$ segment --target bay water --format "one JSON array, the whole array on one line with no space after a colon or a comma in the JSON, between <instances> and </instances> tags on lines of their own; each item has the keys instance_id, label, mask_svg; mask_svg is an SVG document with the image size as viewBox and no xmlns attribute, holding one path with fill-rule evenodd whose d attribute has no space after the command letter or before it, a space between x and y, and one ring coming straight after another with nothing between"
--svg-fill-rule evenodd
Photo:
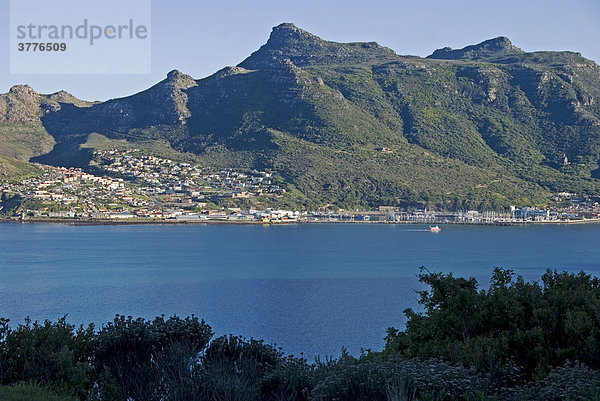
<instances>
[{"instance_id":1,"label":"bay water","mask_svg":"<svg viewBox=\"0 0 600 401\"><path fill-rule=\"evenodd\" d=\"M197 316L205 320L218 335L232 334L261 339L281 347L285 352L310 358L339 355L343 346L356 356L362 348L379 350L383 347L386 327L402 328L405 322L403 310L409 307L419 310L417 291L424 288L417 280L420 265L431 271L478 278L482 287L486 287L494 267L510 268L528 280L538 280L547 268L600 275L600 224L496 226L443 225L441 233L430 233L427 225L369 224L220 225L140 225L90 226L59 224L7 224L0 224L0 317L9 318L13 325L23 322L26 315L35 320L55 320L66 314L68 322L101 325L119 314L150 318L160 315Z\"/></svg>"}]
</instances>

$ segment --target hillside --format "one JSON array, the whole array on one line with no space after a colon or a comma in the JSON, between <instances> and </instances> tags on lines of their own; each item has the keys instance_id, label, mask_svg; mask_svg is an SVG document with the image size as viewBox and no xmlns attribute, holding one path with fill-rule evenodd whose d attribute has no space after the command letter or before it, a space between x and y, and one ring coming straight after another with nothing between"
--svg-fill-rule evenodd
<instances>
[{"instance_id":1,"label":"hillside","mask_svg":"<svg viewBox=\"0 0 600 401\"><path fill-rule=\"evenodd\" d=\"M38 174L40 171L29 163L6 157L0 155L0 182L13 181L28 177L34 175Z\"/></svg>"},{"instance_id":2,"label":"hillside","mask_svg":"<svg viewBox=\"0 0 600 401\"><path fill-rule=\"evenodd\" d=\"M9 157L24 161L28 161L32 157L47 153L52 150L55 140L46 130L39 119L46 113L59 109L61 104L68 104L80 107L89 107L91 103L79 100L67 92L62 91L48 95L40 94L27 85L16 85L6 94L0 94L0 155Z\"/></svg>"},{"instance_id":3,"label":"hillside","mask_svg":"<svg viewBox=\"0 0 600 401\"><path fill-rule=\"evenodd\" d=\"M572 52L545 52L525 53L503 36L457 50L446 48L437 50L427 58L401 56L375 43L336 43L321 39L288 23L275 27L267 43L235 67L227 67L200 81L175 70L150 89L128 97L91 105L67 97L57 100L39 95L26 122L10 117L4 124L15 132L30 127L19 157L40 156L33 160L62 165L86 165L92 156L88 136L95 133L112 140L151 144L153 149L195 153L199 162L222 167L251 167L280 171L296 201L312 207L328 204L343 206L376 206L381 204L426 205L449 208L502 208L512 204L522 205L543 204L552 192L565 191L593 194L600 193L600 104L600 66ZM7 131L0 131L0 141L9 141Z\"/></svg>"}]
</instances>

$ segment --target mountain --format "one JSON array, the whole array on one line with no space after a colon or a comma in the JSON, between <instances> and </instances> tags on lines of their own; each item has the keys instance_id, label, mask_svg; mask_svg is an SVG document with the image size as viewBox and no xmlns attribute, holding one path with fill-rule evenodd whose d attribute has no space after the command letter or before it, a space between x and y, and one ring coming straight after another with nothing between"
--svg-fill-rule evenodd
<instances>
[{"instance_id":1,"label":"mountain","mask_svg":"<svg viewBox=\"0 0 600 401\"><path fill-rule=\"evenodd\" d=\"M41 119L46 113L50 113L59 109L61 104L67 104L82 108L88 107L93 104L78 99L64 91L48 95L39 94L27 85L16 85L6 94L0 94L0 155L27 162L32 157L42 155L51 151L55 143L54 139L46 130L42 124Z\"/></svg>"},{"instance_id":2,"label":"mountain","mask_svg":"<svg viewBox=\"0 0 600 401\"><path fill-rule=\"evenodd\" d=\"M0 182L5 182L16 181L32 176L38 175L40 171L28 163L24 162L11 158L0 155Z\"/></svg>"},{"instance_id":3,"label":"mountain","mask_svg":"<svg viewBox=\"0 0 600 401\"><path fill-rule=\"evenodd\" d=\"M288 197L311 208L331 204L348 207L394 204L428 205L450 208L502 208L511 204L529 205L546 203L551 192L566 191L598 195L600 188L600 66L574 52L524 52L503 36L457 50L442 48L426 58L399 55L376 43L339 43L326 41L287 22L274 28L267 43L235 67L227 67L206 78L197 80L176 70L154 86L136 95L95 104L82 102L67 94L39 95L20 87L2 97L21 104L5 112L0 101L0 114L8 116L3 124L15 132L31 126L31 142L21 154L46 163L86 166L96 146L111 146L111 141L124 140L162 152L195 158L198 162L220 167L269 169L279 172L289 187ZM7 131L0 131L0 140L8 141Z\"/></svg>"}]
</instances>

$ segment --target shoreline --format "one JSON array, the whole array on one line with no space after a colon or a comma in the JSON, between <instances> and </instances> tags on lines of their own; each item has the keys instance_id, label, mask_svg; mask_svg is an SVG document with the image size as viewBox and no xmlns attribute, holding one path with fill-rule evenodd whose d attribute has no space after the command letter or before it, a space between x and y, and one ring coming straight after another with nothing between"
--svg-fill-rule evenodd
<instances>
[{"instance_id":1,"label":"shoreline","mask_svg":"<svg viewBox=\"0 0 600 401\"><path fill-rule=\"evenodd\" d=\"M562 224L568 225L575 224L596 224L600 223L600 218L594 219L568 220L538 221L489 222L430 222L408 221L319 221L312 220L289 221L274 221L267 223L261 221L241 220L202 220L150 219L108 220L77 219L59 218L35 219L5 218L1 218L0 223L41 224L59 224L83 226L112 225L213 225L281 225L304 224L414 224L429 225L433 224L440 225L465 225L488 226L518 226L529 225Z\"/></svg>"}]
</instances>

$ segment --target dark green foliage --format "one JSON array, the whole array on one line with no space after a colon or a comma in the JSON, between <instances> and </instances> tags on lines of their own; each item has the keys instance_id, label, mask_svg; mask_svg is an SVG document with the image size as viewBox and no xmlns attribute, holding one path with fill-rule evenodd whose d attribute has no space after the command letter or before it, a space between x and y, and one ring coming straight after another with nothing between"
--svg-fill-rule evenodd
<instances>
[{"instance_id":1,"label":"dark green foliage","mask_svg":"<svg viewBox=\"0 0 600 401\"><path fill-rule=\"evenodd\" d=\"M568 362L562 366L554 369L543 379L534 383L530 383L526 385L503 389L498 398L502 400L543 401L559 401L563 400L582 401L596 401L600 400L600 372L590 369L584 365L578 363Z\"/></svg>"},{"instance_id":2,"label":"dark green foliage","mask_svg":"<svg viewBox=\"0 0 600 401\"><path fill-rule=\"evenodd\" d=\"M92 382L92 372L88 362L93 336L93 325L86 328L80 327L76 332L74 326L67 323L64 317L53 323L47 320L43 323L32 322L28 319L15 329L9 328L7 320L0 319L0 384L12 384L18 382L35 382L43 385L65 389L81 396L85 394Z\"/></svg>"},{"instance_id":3,"label":"dark green foliage","mask_svg":"<svg viewBox=\"0 0 600 401\"><path fill-rule=\"evenodd\" d=\"M297 358L293 356L288 356L280 360L275 367L262 378L260 387L262 396L265 401L287 400L290 401L304 401L308 400L316 381L315 370L314 366L307 364L307 360L302 358Z\"/></svg>"},{"instance_id":4,"label":"dark green foliage","mask_svg":"<svg viewBox=\"0 0 600 401\"><path fill-rule=\"evenodd\" d=\"M0 400L5 401L76 401L78 398L47 389L37 385L20 383L20 384L8 386L4 386L0 385Z\"/></svg>"},{"instance_id":5,"label":"dark green foliage","mask_svg":"<svg viewBox=\"0 0 600 401\"><path fill-rule=\"evenodd\" d=\"M216 339L209 345L200 361L200 377L204 388L202 393L203 399L228 400L261 400L260 384L263 377L273 370L282 361L282 353L271 346L256 340L249 340L234 336L224 336Z\"/></svg>"},{"instance_id":6,"label":"dark green foliage","mask_svg":"<svg viewBox=\"0 0 600 401\"><path fill-rule=\"evenodd\" d=\"M3 192L0 198L0 202L2 206L2 210L0 210L0 215L5 216L11 216L20 208L24 201L23 197L19 195Z\"/></svg>"},{"instance_id":7,"label":"dark green foliage","mask_svg":"<svg viewBox=\"0 0 600 401\"><path fill-rule=\"evenodd\" d=\"M363 357L357 359L343 355L339 360L326 363L317 364L316 374L320 379L311 394L313 400L323 401L344 400L371 400L375 401L396 400L416 400L432 397L436 399L450 399L446 394L451 394L452 399L481 399L490 392L491 388L489 381L484 376L477 373L472 369L452 365L436 359L422 360L406 360L396 357L391 358Z\"/></svg>"},{"instance_id":8,"label":"dark green foliage","mask_svg":"<svg viewBox=\"0 0 600 401\"><path fill-rule=\"evenodd\" d=\"M140 318L134 320L132 317L118 316L113 321L102 328L95 337L93 353L93 365L100 378L99 382L100 392L105 388L114 391L115 385L119 390L120 398L125 399L147 400L160 399L162 393L172 391L173 380L177 380L183 371L189 368L197 358L199 353L208 343L212 335L211 328L195 317L183 319L172 317L166 320L161 316L152 321L146 321Z\"/></svg>"},{"instance_id":9,"label":"dark green foliage","mask_svg":"<svg viewBox=\"0 0 600 401\"><path fill-rule=\"evenodd\" d=\"M248 341L241 337L231 336L223 336L212 341L210 345L206 350L202 359L203 365L207 368L217 367L223 371L236 372L243 371L246 366L248 372L255 372L256 376L251 379L263 376L265 372L269 370L277 364L282 356L281 352L259 340L252 339Z\"/></svg>"},{"instance_id":10,"label":"dark green foliage","mask_svg":"<svg viewBox=\"0 0 600 401\"><path fill-rule=\"evenodd\" d=\"M476 279L456 278L449 274L422 272L419 279L431 288L421 292L421 302L425 313L417 313L410 309L405 310L408 321L404 333L390 328L388 332L386 351L408 357L438 357L467 366L474 366L478 371L490 373L501 383L512 380L518 370L525 379L534 379L544 377L552 367L560 366L568 360L579 360L595 370L600 369L600 322L596 316L600 308L600 280L582 272L578 274L547 272L543 275L541 284L525 282L520 276L515 281L511 270L496 269L488 290L478 290Z\"/></svg>"}]
</instances>

